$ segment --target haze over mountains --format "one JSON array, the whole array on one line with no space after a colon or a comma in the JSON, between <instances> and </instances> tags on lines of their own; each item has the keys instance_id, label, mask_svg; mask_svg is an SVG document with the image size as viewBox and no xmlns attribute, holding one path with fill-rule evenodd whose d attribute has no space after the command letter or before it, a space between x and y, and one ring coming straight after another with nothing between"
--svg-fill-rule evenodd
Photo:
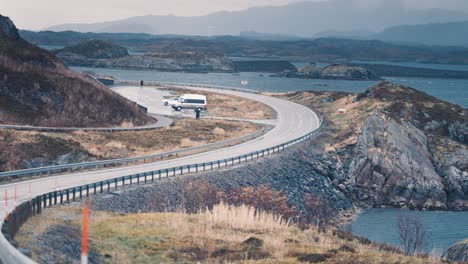
<instances>
[{"instance_id":1,"label":"haze over mountains","mask_svg":"<svg viewBox=\"0 0 468 264\"><path fill-rule=\"evenodd\" d=\"M57 31L72 30L82 32L117 32L190 35L238 35L242 32L253 31L269 34L289 35L304 37L312 37L321 32L328 31L346 32L350 31L369 32L378 32L393 26L451 22L468 20L468 14L460 11L437 9L408 9L400 0L382 0L377 4L370 7L363 7L359 5L359 1L339 0L331 0L322 2L298 2L283 6L255 7L241 11L227 12L226 11L213 13L205 16L190 17L168 16L142 16L107 22L87 24L64 24L51 27L47 30Z\"/></svg>"}]
</instances>

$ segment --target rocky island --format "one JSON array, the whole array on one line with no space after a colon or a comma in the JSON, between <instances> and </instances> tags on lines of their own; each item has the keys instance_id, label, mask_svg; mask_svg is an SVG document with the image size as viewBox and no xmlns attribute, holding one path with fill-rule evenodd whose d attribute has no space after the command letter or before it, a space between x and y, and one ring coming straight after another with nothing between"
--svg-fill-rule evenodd
<instances>
[{"instance_id":1,"label":"rocky island","mask_svg":"<svg viewBox=\"0 0 468 264\"><path fill-rule=\"evenodd\" d=\"M106 68L137 69L182 72L195 72L199 73L214 72L235 72L234 66L230 60L219 54L204 54L193 52L180 52L174 53L170 52L164 53L148 53L141 55L129 55L128 50L121 46L108 42L95 40L97 41L89 41L55 51L56 55L68 65L76 66Z\"/></svg>"},{"instance_id":2,"label":"rocky island","mask_svg":"<svg viewBox=\"0 0 468 264\"><path fill-rule=\"evenodd\" d=\"M358 66L354 66L334 64L329 66L323 67L317 67L309 65L297 70L289 70L279 73L271 75L271 77L299 78L308 79L322 79L345 80L381 80L381 78L373 72L363 67Z\"/></svg>"}]
</instances>

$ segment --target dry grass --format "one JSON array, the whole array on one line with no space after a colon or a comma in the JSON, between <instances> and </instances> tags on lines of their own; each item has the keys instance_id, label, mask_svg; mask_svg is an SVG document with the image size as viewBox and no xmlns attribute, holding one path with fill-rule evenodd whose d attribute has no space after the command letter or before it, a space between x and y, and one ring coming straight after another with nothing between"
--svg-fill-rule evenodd
<instances>
[{"instance_id":1,"label":"dry grass","mask_svg":"<svg viewBox=\"0 0 468 264\"><path fill-rule=\"evenodd\" d=\"M58 133L47 133L20 131L0 130L0 170L11 170L24 168L24 161L39 158L47 160L54 160L63 154L76 153L78 158L75 162L93 159L108 159L139 156L154 154L235 138L252 133L260 129L258 125L247 122L230 121L206 119L199 120L191 119L182 119L175 122L173 126L150 131L112 133L89 132Z\"/></svg>"},{"instance_id":2,"label":"dry grass","mask_svg":"<svg viewBox=\"0 0 468 264\"><path fill-rule=\"evenodd\" d=\"M112 257L102 261L109 263L191 263L195 262L206 263L294 263L323 259L322 263L406 263L411 264L442 263L435 258L413 257L405 256L381 245L363 242L347 234L319 233L314 229L302 230L275 215L262 212L255 214L255 209L245 206L235 207L221 204L214 207L213 211L195 214L175 213L156 213L121 215L93 211L91 218L91 237L92 247L102 255L106 254ZM79 208L58 207L53 213L32 218L21 230L16 239L22 247L31 248L40 232L44 232L46 224L67 224L79 227ZM34 258L38 259L41 252L38 247L33 247ZM39 230L36 226L42 226ZM56 220L61 217L61 221Z\"/></svg>"},{"instance_id":3,"label":"dry grass","mask_svg":"<svg viewBox=\"0 0 468 264\"><path fill-rule=\"evenodd\" d=\"M210 92L180 88L170 88L157 88L161 90L171 91L174 95L179 95L187 93L193 93L202 94L207 97L208 104L207 106L208 114L214 116L231 118L252 119L260 120L277 118L274 110L268 106L260 102L236 96L222 94Z\"/></svg>"}]
</instances>

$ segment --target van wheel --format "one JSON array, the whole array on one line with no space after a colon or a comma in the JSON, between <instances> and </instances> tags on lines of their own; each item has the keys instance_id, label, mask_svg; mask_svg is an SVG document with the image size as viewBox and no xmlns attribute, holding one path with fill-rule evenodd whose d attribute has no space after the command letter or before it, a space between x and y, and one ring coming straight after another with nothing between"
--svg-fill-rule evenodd
<instances>
[{"instance_id":1,"label":"van wheel","mask_svg":"<svg viewBox=\"0 0 468 264\"><path fill-rule=\"evenodd\" d=\"M178 106L180 107L176 107L178 108L175 110L180 111L182 110L182 107Z\"/></svg>"},{"instance_id":2,"label":"van wheel","mask_svg":"<svg viewBox=\"0 0 468 264\"><path fill-rule=\"evenodd\" d=\"M168 106L168 102L164 102L164 106Z\"/></svg>"}]
</instances>

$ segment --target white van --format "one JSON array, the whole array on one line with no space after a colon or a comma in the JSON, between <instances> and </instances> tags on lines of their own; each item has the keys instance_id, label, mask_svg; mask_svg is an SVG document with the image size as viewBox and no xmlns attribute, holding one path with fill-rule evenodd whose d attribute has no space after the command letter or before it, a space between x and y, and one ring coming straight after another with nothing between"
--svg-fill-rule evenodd
<instances>
[{"instance_id":1,"label":"white van","mask_svg":"<svg viewBox=\"0 0 468 264\"><path fill-rule=\"evenodd\" d=\"M174 110L179 111L183 109L191 109L206 110L207 100L206 101L206 96L202 95L194 94L185 94L181 96L180 95L179 101L174 103L172 106Z\"/></svg>"}]
</instances>

